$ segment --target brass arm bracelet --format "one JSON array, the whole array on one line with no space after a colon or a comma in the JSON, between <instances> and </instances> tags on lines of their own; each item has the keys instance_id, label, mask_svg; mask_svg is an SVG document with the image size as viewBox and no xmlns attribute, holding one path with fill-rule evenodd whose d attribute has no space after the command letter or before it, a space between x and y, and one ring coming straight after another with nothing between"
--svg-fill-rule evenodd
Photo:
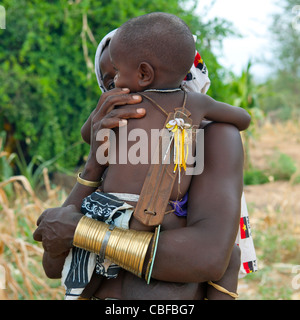
<instances>
[{"instance_id":1,"label":"brass arm bracelet","mask_svg":"<svg viewBox=\"0 0 300 320\"><path fill-rule=\"evenodd\" d=\"M154 234L149 232L124 229L116 227L112 229L108 224L83 216L80 220L75 231L73 242L73 245L88 251L98 254L123 268L141 278L142 274L143 266L147 251Z\"/></svg>"},{"instance_id":2,"label":"brass arm bracelet","mask_svg":"<svg viewBox=\"0 0 300 320\"><path fill-rule=\"evenodd\" d=\"M92 181L86 180L80 177L81 173L80 171L77 176L77 182L83 185L96 188L100 186L103 180L103 179L102 177L100 181Z\"/></svg>"}]
</instances>

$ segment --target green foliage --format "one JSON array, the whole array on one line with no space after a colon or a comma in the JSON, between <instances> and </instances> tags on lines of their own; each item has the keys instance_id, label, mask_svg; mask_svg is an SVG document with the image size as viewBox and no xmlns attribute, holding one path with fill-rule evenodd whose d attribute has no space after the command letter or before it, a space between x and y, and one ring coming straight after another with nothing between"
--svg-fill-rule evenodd
<instances>
[{"instance_id":1,"label":"green foliage","mask_svg":"<svg viewBox=\"0 0 300 320\"><path fill-rule=\"evenodd\" d=\"M235 31L231 22L220 18L214 18L211 20L204 22L196 16L192 16L190 20L185 19L193 33L193 34L197 36L197 48L203 59L208 69L209 76L212 85L210 87L207 94L219 101L223 101L229 103L229 98L231 94L230 89L230 85L227 80L230 78L230 73L226 68L226 67L219 64L217 57L212 50L212 46L219 46L221 49L223 39L229 36L238 36L237 32ZM210 6L206 7L201 7L201 15L205 17L208 15L210 9L216 1L212 0ZM201 6L201 1L199 1L199 5Z\"/></svg>"},{"instance_id":2,"label":"green foliage","mask_svg":"<svg viewBox=\"0 0 300 320\"><path fill-rule=\"evenodd\" d=\"M273 22L270 28L273 40L272 44L273 54L273 59L269 62L272 67L273 72L268 80L263 86L260 98L261 108L273 119L286 120L290 118L300 118L300 112L299 91L300 83L300 30L294 27L293 23L296 18L299 23L296 13L293 13L293 8L299 5L299 0L279 0L277 3L280 10L273 17Z\"/></svg>"},{"instance_id":3,"label":"green foliage","mask_svg":"<svg viewBox=\"0 0 300 320\"><path fill-rule=\"evenodd\" d=\"M295 177L291 179L293 181L291 181L293 185L300 184L300 175L296 175Z\"/></svg>"},{"instance_id":4,"label":"green foliage","mask_svg":"<svg viewBox=\"0 0 300 320\"><path fill-rule=\"evenodd\" d=\"M293 8L300 5L298 0L279 0L277 3L281 10L277 13L273 15L273 23L271 27L271 30L273 34L274 44L274 49L276 50L276 54L274 57L274 62L277 63L277 71L284 71L290 75L290 79L299 79L300 75L300 35L299 28L295 28L294 23L295 21L299 23L297 16L295 12L293 14Z\"/></svg>"},{"instance_id":5,"label":"green foliage","mask_svg":"<svg viewBox=\"0 0 300 320\"><path fill-rule=\"evenodd\" d=\"M0 131L0 182L4 181L8 179L12 176L13 172L11 165L13 159L13 155L9 155L5 150L4 148L6 140L6 134L3 130L1 133ZM11 195L13 191L11 185L9 185L4 187L4 189L8 195Z\"/></svg>"},{"instance_id":6,"label":"green foliage","mask_svg":"<svg viewBox=\"0 0 300 320\"><path fill-rule=\"evenodd\" d=\"M296 175L297 169L295 162L291 157L286 154L276 151L268 160L268 169L264 171L251 167L244 172L244 185L254 185L268 183L271 179L272 181L287 180L291 180L292 184L296 184L300 182L300 178Z\"/></svg>"},{"instance_id":7,"label":"green foliage","mask_svg":"<svg viewBox=\"0 0 300 320\"><path fill-rule=\"evenodd\" d=\"M229 24L218 19L205 23L193 13L198 1L176 0L127 1L123 0L100 1L92 0L55 0L51 1L31 0L5 0L1 3L6 9L6 29L0 31L0 125L10 124L12 129L11 133L15 139L21 142L25 158L30 162L33 157L41 157L47 161L63 151L75 142L81 141L80 128L98 102L100 92L93 72L93 63L97 45L104 35L130 18L153 11L163 11L175 14L184 19L198 36L199 50L210 69L210 76L214 84L214 94L220 96L222 85L220 73L221 67L217 64L215 56L210 51L210 41L221 41L229 32ZM58 165L69 168L79 165L89 148L83 144L69 153L65 153L58 161Z\"/></svg>"},{"instance_id":8,"label":"green foliage","mask_svg":"<svg viewBox=\"0 0 300 320\"><path fill-rule=\"evenodd\" d=\"M246 67L242 72L241 75L236 75L232 74L230 82L230 99L229 103L235 106L243 108L249 112L252 117L252 125L254 126L257 124L256 121L263 119L263 113L261 112L260 105L258 99L259 86L254 82L251 72L252 63L249 61Z\"/></svg>"},{"instance_id":9,"label":"green foliage","mask_svg":"<svg viewBox=\"0 0 300 320\"><path fill-rule=\"evenodd\" d=\"M290 180L293 174L297 171L297 166L296 168L295 162L291 157L285 154L280 152L276 152L269 161L270 173L274 178L276 180Z\"/></svg>"},{"instance_id":10,"label":"green foliage","mask_svg":"<svg viewBox=\"0 0 300 320\"><path fill-rule=\"evenodd\" d=\"M2 32L0 53L1 71L0 75L1 81L0 95L1 113L2 122L13 123L15 139L27 142L27 152L31 158L35 155L48 159L61 152L76 140L80 141L80 127L90 111L89 105L93 105L94 101L90 99L93 88L93 82L86 76L86 67L81 54L80 23L74 23L80 20L81 14L65 1L55 1L55 5L51 3L38 1L7 1L3 3L7 10L7 29ZM60 164L75 165L79 156L73 153L72 157L65 157L60 160Z\"/></svg>"},{"instance_id":11,"label":"green foliage","mask_svg":"<svg viewBox=\"0 0 300 320\"><path fill-rule=\"evenodd\" d=\"M267 183L269 182L268 176L262 171L257 169L249 169L244 172L244 184L247 185L255 185Z\"/></svg>"},{"instance_id":12,"label":"green foliage","mask_svg":"<svg viewBox=\"0 0 300 320\"><path fill-rule=\"evenodd\" d=\"M16 166L18 173L26 177L28 181L33 189L37 189L42 186L44 182L43 177L43 170L46 168L51 171L52 168L54 168L58 171L62 170L57 163L59 159L65 155L69 150L73 150L80 145L80 143L76 143L68 147L64 150L54 156L53 158L46 160L39 155L34 155L29 162L27 162L24 155L19 143L17 143L17 153L10 154L13 160L12 161Z\"/></svg>"},{"instance_id":13,"label":"green foliage","mask_svg":"<svg viewBox=\"0 0 300 320\"><path fill-rule=\"evenodd\" d=\"M258 121L263 119L264 115L260 108L258 97L258 92L259 86L254 82L253 77L251 73L251 61L249 61L246 67L242 72L241 75L237 75L231 74L230 83L227 90L228 94L227 103L239 107L243 108L248 111L251 116L251 121L250 126L247 130L243 132L244 137L245 157L245 169L250 171L251 167L251 157L250 153L249 144L250 138L254 136L258 123ZM249 175L255 174L256 178L258 177L256 172ZM251 176L246 176L246 181L249 177Z\"/></svg>"}]
</instances>

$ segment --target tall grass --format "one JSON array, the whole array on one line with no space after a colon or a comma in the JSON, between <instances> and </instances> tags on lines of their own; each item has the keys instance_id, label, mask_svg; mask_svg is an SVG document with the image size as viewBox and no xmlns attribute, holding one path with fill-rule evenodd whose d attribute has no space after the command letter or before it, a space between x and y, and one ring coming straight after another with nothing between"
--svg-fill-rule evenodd
<instances>
[{"instance_id":1,"label":"tall grass","mask_svg":"<svg viewBox=\"0 0 300 320\"><path fill-rule=\"evenodd\" d=\"M26 177L22 176L14 176L0 183L0 265L5 272L4 278L2 274L2 279L5 289L0 289L0 299L28 299L32 300L37 299L61 299L63 295L63 291L59 281L48 280L44 273L42 266L42 260L43 250L41 245L33 240L32 235L36 227L36 221L42 211L49 207L59 206L61 202L62 192L58 187L52 189L50 185L47 170L45 167L43 173L45 189L47 193L46 201L42 201L35 193ZM12 185L14 192L13 198L8 198L4 190L6 185Z\"/></svg>"}]
</instances>

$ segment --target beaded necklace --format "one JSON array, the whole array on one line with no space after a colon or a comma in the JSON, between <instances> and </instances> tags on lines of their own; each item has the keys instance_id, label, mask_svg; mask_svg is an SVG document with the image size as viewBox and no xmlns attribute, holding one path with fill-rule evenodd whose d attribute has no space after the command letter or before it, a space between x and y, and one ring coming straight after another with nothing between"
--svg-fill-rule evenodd
<instances>
[{"instance_id":1,"label":"beaded necklace","mask_svg":"<svg viewBox=\"0 0 300 320\"><path fill-rule=\"evenodd\" d=\"M143 91L146 92L153 92L164 93L168 93L177 92L182 90L181 88L165 89L158 89L152 88L154 89L148 89Z\"/></svg>"}]
</instances>

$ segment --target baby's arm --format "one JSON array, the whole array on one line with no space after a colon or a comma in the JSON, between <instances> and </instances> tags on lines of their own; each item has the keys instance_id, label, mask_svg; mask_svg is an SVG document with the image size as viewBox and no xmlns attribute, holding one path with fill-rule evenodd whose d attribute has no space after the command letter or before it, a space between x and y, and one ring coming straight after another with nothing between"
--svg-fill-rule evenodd
<instances>
[{"instance_id":1,"label":"baby's arm","mask_svg":"<svg viewBox=\"0 0 300 320\"><path fill-rule=\"evenodd\" d=\"M227 123L231 124L237 127L240 131L244 130L248 128L251 120L251 117L248 112L244 109L239 107L235 107L225 103L219 102L213 99L208 96L205 96L204 104L204 116L206 119L218 122Z\"/></svg>"}]
</instances>

